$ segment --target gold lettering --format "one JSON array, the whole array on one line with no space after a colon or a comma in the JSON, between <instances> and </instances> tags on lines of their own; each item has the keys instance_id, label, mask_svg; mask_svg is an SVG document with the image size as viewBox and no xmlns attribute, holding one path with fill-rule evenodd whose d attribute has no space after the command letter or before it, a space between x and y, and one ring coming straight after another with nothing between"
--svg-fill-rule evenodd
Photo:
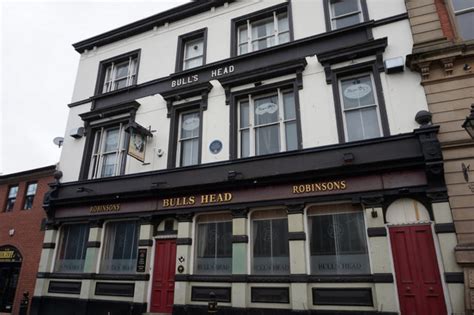
<instances>
[{"instance_id":1,"label":"gold lettering","mask_svg":"<svg viewBox=\"0 0 474 315\"><path fill-rule=\"evenodd\" d=\"M217 202L223 202L224 201L223 196L222 194L218 194L217 197Z\"/></svg>"},{"instance_id":2,"label":"gold lettering","mask_svg":"<svg viewBox=\"0 0 474 315\"><path fill-rule=\"evenodd\" d=\"M335 182L333 183L335 188L336 189L340 190L340 182Z\"/></svg>"},{"instance_id":3,"label":"gold lettering","mask_svg":"<svg viewBox=\"0 0 474 315\"><path fill-rule=\"evenodd\" d=\"M217 201L216 196L216 194L211 194L210 197L210 202L213 203Z\"/></svg>"},{"instance_id":4,"label":"gold lettering","mask_svg":"<svg viewBox=\"0 0 474 315\"><path fill-rule=\"evenodd\" d=\"M298 194L299 193L298 188L296 185L293 185L293 194Z\"/></svg>"},{"instance_id":5,"label":"gold lettering","mask_svg":"<svg viewBox=\"0 0 474 315\"><path fill-rule=\"evenodd\" d=\"M347 186L346 187L346 182L347 181L343 180L339 183L341 183L341 189L344 190L345 190Z\"/></svg>"},{"instance_id":6,"label":"gold lettering","mask_svg":"<svg viewBox=\"0 0 474 315\"><path fill-rule=\"evenodd\" d=\"M209 203L209 195L201 195L201 204L205 204Z\"/></svg>"},{"instance_id":7,"label":"gold lettering","mask_svg":"<svg viewBox=\"0 0 474 315\"><path fill-rule=\"evenodd\" d=\"M224 201L228 202L232 200L233 196L232 193L224 193Z\"/></svg>"},{"instance_id":8,"label":"gold lettering","mask_svg":"<svg viewBox=\"0 0 474 315\"><path fill-rule=\"evenodd\" d=\"M347 188L347 184L345 180L339 180L341 181L337 181L323 182L306 184L298 185L293 185L292 188L292 193L294 194L298 194L314 192L318 192L338 190L344 190Z\"/></svg>"},{"instance_id":9,"label":"gold lettering","mask_svg":"<svg viewBox=\"0 0 474 315\"><path fill-rule=\"evenodd\" d=\"M190 196L189 199L189 205L194 205L195 203L195 196Z\"/></svg>"},{"instance_id":10,"label":"gold lettering","mask_svg":"<svg viewBox=\"0 0 474 315\"><path fill-rule=\"evenodd\" d=\"M332 182L328 182L327 185L327 189L331 191L332 190L334 190L334 183Z\"/></svg>"}]
</instances>

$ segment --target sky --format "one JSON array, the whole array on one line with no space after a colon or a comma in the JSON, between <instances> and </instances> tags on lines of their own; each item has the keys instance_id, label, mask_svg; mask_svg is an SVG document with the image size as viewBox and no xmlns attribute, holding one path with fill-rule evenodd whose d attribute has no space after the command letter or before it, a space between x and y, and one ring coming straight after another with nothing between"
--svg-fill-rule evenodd
<instances>
[{"instance_id":1,"label":"sky","mask_svg":"<svg viewBox=\"0 0 474 315\"><path fill-rule=\"evenodd\" d=\"M71 100L80 55L73 49L72 44L129 23L155 14L186 2L186 0L143 0L135 1L103 0L99 1L89 0L28 1L16 0L0 0L0 175L8 174L55 164L59 161L60 149L52 142L55 137L64 136L68 111L67 105Z\"/></svg>"}]
</instances>

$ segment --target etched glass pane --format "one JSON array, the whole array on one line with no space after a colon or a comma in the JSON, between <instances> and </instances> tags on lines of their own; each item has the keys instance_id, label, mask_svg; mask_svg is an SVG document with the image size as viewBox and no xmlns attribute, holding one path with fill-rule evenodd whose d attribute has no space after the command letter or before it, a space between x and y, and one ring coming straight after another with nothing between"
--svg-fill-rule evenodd
<instances>
[{"instance_id":1,"label":"etched glass pane","mask_svg":"<svg viewBox=\"0 0 474 315\"><path fill-rule=\"evenodd\" d=\"M270 125L272 126L262 127L256 129L256 155L262 155L280 152L280 144L279 125Z\"/></svg>"},{"instance_id":2,"label":"etched glass pane","mask_svg":"<svg viewBox=\"0 0 474 315\"><path fill-rule=\"evenodd\" d=\"M192 113L183 114L182 116L181 127L181 139L191 138L194 137L198 137L199 135L200 117L199 112L194 112Z\"/></svg>"},{"instance_id":3,"label":"etched glass pane","mask_svg":"<svg viewBox=\"0 0 474 315\"><path fill-rule=\"evenodd\" d=\"M254 101L254 121L256 126L272 123L278 122L279 114L278 98L276 94L268 97L256 99Z\"/></svg>"},{"instance_id":4,"label":"etched glass pane","mask_svg":"<svg viewBox=\"0 0 474 315\"><path fill-rule=\"evenodd\" d=\"M87 246L86 247L89 234L89 224L76 224L74 225L64 225L61 232L60 245L56 260L55 269L56 272L65 272L69 273L74 272L83 272Z\"/></svg>"},{"instance_id":5,"label":"etched glass pane","mask_svg":"<svg viewBox=\"0 0 474 315\"><path fill-rule=\"evenodd\" d=\"M341 86L343 98L344 108L347 109L356 108L362 106L375 104L374 92L372 82L370 75L359 77L341 81Z\"/></svg>"},{"instance_id":6,"label":"etched glass pane","mask_svg":"<svg viewBox=\"0 0 474 315\"><path fill-rule=\"evenodd\" d=\"M117 222L111 222L107 224L105 250L101 268L102 272L123 273L135 273L135 271L137 256L139 227L136 221L121 221Z\"/></svg>"},{"instance_id":7,"label":"etched glass pane","mask_svg":"<svg viewBox=\"0 0 474 315\"><path fill-rule=\"evenodd\" d=\"M214 223L198 224L198 236L196 266L196 272L202 274L232 274L232 222L216 222Z\"/></svg>"},{"instance_id":8,"label":"etched glass pane","mask_svg":"<svg viewBox=\"0 0 474 315\"><path fill-rule=\"evenodd\" d=\"M364 218L362 211L355 213L345 213L326 215L310 216L310 242L311 264L311 270L312 274L329 275L352 274L370 274L370 269L365 231Z\"/></svg>"},{"instance_id":9,"label":"etched glass pane","mask_svg":"<svg viewBox=\"0 0 474 315\"><path fill-rule=\"evenodd\" d=\"M272 219L268 220L259 220L253 221L253 257L252 272L255 274L265 274L269 275L284 274L289 274L289 254L288 231L288 224L287 219Z\"/></svg>"}]
</instances>

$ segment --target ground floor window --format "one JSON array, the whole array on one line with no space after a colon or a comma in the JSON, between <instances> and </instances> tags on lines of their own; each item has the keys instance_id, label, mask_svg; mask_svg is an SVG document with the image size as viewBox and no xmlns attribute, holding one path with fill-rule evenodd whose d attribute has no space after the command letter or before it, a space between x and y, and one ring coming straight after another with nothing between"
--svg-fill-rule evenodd
<instances>
[{"instance_id":1,"label":"ground floor window","mask_svg":"<svg viewBox=\"0 0 474 315\"><path fill-rule=\"evenodd\" d=\"M56 260L55 269L56 272L65 272L69 273L76 272L83 272L87 248L87 244L89 233L89 224L70 224L68 225L64 225L61 229L61 234L59 244L59 249Z\"/></svg>"},{"instance_id":2,"label":"ground floor window","mask_svg":"<svg viewBox=\"0 0 474 315\"><path fill-rule=\"evenodd\" d=\"M139 226L138 221L118 221L106 223L105 245L104 253L101 265L101 272L108 273L134 273L136 268L139 232Z\"/></svg>"},{"instance_id":3,"label":"ground floor window","mask_svg":"<svg viewBox=\"0 0 474 315\"><path fill-rule=\"evenodd\" d=\"M229 215L223 214L225 215L206 215L198 217L197 226L197 236L196 257L195 272L198 274L232 274L232 218L230 214Z\"/></svg>"},{"instance_id":4,"label":"ground floor window","mask_svg":"<svg viewBox=\"0 0 474 315\"><path fill-rule=\"evenodd\" d=\"M255 212L252 216L252 252L253 256L252 269L253 274L271 275L280 274L289 274L290 270L289 261L288 221L284 210L275 210L273 211L263 211Z\"/></svg>"},{"instance_id":5,"label":"ground floor window","mask_svg":"<svg viewBox=\"0 0 474 315\"><path fill-rule=\"evenodd\" d=\"M308 218L310 237L310 248L311 274L328 275L351 274L366 274L370 273L370 268L367 245L366 232L363 211L359 208L344 204L345 205L328 205L314 206L308 209Z\"/></svg>"}]
</instances>

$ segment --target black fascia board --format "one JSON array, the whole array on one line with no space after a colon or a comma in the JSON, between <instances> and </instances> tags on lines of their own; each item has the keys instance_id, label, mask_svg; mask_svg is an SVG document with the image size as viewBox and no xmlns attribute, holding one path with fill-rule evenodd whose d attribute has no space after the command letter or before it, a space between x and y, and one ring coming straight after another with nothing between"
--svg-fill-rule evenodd
<instances>
[{"instance_id":1,"label":"black fascia board","mask_svg":"<svg viewBox=\"0 0 474 315\"><path fill-rule=\"evenodd\" d=\"M401 170L411 168L424 169L425 161L418 136L414 133L408 133L399 135L295 151L228 161L204 164L194 166L125 175L121 176L74 182L64 183L59 186L56 197L51 200L51 205L56 206L63 204L75 204L86 203L96 199L145 196L157 196L215 188L239 187L256 183L264 185L300 180L320 178L331 176L346 177L354 175L366 175L375 172ZM345 165L343 155L349 152L356 157L351 165ZM228 174L233 171L242 174L242 178L229 181ZM77 192L79 187L87 187L91 192L85 194Z\"/></svg>"},{"instance_id":2,"label":"black fascia board","mask_svg":"<svg viewBox=\"0 0 474 315\"><path fill-rule=\"evenodd\" d=\"M93 96L83 100L77 101L68 105L70 107L81 105L94 101L95 108L99 108L132 101L152 95L167 93L173 90L172 81L197 75L199 80L186 86L190 88L194 84L198 84L215 79L232 81L232 77L238 78L251 73L257 73L256 68L263 72L271 70L274 65L294 62L299 63L302 58L319 54L324 52L341 50L348 47L370 45L373 41L369 35L375 21L369 21L349 27L315 35L250 53L229 58L184 71L173 73L168 76L141 83L123 90L115 91L100 95ZM235 66L235 71L218 77L211 77L212 70L225 67L231 65Z\"/></svg>"},{"instance_id":3,"label":"black fascia board","mask_svg":"<svg viewBox=\"0 0 474 315\"><path fill-rule=\"evenodd\" d=\"M190 2L159 13L154 15L131 23L78 42L72 45L77 52L82 53L86 50L91 50L94 46L99 47L111 43L151 30L156 26L161 26L165 24L181 20L201 13L209 10L213 7L224 5L225 2L230 3L236 0L216 0L204 1L200 0Z\"/></svg>"},{"instance_id":4,"label":"black fascia board","mask_svg":"<svg viewBox=\"0 0 474 315\"><path fill-rule=\"evenodd\" d=\"M317 54L318 60L321 64L333 64L354 59L368 56L372 55L374 56L378 53L383 52L387 46L389 40L385 37L380 39L368 41L368 42L352 46L348 46L341 49L331 50L323 52Z\"/></svg>"}]
</instances>

